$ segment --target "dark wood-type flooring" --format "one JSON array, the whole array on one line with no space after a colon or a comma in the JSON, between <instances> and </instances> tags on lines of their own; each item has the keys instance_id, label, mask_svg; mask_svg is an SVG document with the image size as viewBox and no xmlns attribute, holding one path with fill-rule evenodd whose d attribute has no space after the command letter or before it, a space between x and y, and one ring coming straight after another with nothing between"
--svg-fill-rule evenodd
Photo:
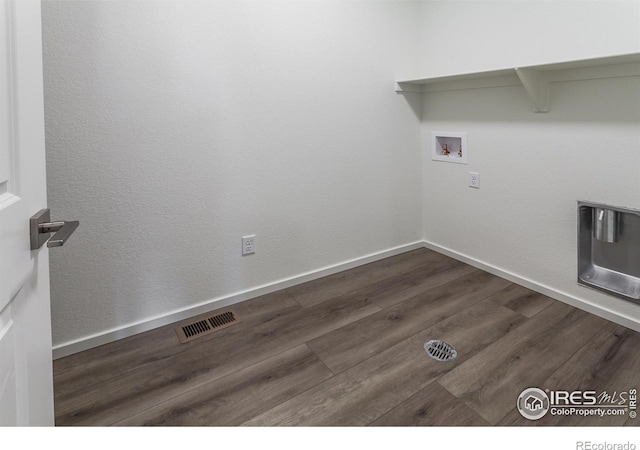
<instances>
[{"instance_id":1,"label":"dark wood-type flooring","mask_svg":"<svg viewBox=\"0 0 640 450\"><path fill-rule=\"evenodd\" d=\"M225 425L425 426L512 425L637 425L640 420L625 417L561 417L548 415L535 422L523 418L515 408L518 395L527 387L556 390L626 391L640 384L640 334L432 251L419 249L234 305L241 323L182 345L170 325L54 361L56 425ZM443 339L457 348L458 359L440 363L426 356L423 346L427 339Z\"/></svg>"}]
</instances>

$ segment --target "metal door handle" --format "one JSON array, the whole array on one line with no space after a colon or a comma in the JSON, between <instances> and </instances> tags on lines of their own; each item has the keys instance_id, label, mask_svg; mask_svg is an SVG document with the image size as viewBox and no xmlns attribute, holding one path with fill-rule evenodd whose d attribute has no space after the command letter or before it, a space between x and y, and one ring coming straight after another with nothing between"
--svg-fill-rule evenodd
<instances>
[{"instance_id":1,"label":"metal door handle","mask_svg":"<svg viewBox=\"0 0 640 450\"><path fill-rule=\"evenodd\" d=\"M50 222L50 209L43 209L30 218L31 251L39 248L48 240L47 247L62 247L67 240L79 225L79 221L64 221ZM55 234L49 239L51 232Z\"/></svg>"}]
</instances>

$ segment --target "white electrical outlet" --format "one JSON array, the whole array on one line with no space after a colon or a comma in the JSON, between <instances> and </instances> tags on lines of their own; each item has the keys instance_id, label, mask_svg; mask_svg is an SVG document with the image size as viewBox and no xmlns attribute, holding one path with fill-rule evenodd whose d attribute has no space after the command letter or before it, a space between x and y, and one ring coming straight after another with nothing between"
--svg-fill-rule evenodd
<instances>
[{"instance_id":1,"label":"white electrical outlet","mask_svg":"<svg viewBox=\"0 0 640 450\"><path fill-rule=\"evenodd\" d=\"M469 177L468 184L470 187L479 189L480 187L479 173L477 172L469 172Z\"/></svg>"},{"instance_id":2,"label":"white electrical outlet","mask_svg":"<svg viewBox=\"0 0 640 450\"><path fill-rule=\"evenodd\" d=\"M256 252L256 235L249 235L247 236L243 236L242 239L242 255L244 256L248 255L253 254Z\"/></svg>"}]
</instances>

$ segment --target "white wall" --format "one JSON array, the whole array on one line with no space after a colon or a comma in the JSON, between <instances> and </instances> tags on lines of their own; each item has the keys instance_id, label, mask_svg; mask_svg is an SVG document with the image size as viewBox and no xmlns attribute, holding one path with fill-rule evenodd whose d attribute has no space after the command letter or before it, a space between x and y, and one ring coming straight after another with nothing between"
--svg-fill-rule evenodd
<instances>
[{"instance_id":1,"label":"white wall","mask_svg":"<svg viewBox=\"0 0 640 450\"><path fill-rule=\"evenodd\" d=\"M625 78L552 83L550 113L535 114L522 86L429 93L423 97L424 216L425 238L433 246L530 285L571 303L640 329L640 309L638 305L576 285L576 201L585 200L640 209L640 77ZM425 5L424 72L432 65L434 74L446 65L451 72L496 69L506 67L640 51L638 36L638 2L517 2L507 6L504 2L442 3ZM468 166L431 161L430 134L431 130L468 132ZM455 23L456 37L452 45L440 45L444 23ZM480 172L481 189L477 190L467 187L467 171ZM536 37L531 31L540 26L539 17L549 16L544 36ZM578 38L569 42L567 36ZM430 28L435 22L440 28Z\"/></svg>"},{"instance_id":2,"label":"white wall","mask_svg":"<svg viewBox=\"0 0 640 450\"><path fill-rule=\"evenodd\" d=\"M417 69L418 4L413 2L265 1L43 1L46 131L50 206L54 218L80 219L80 228L65 247L51 252L51 271L54 344L63 349L78 341L99 342L99 336L152 320L277 281L422 240L420 128L417 116L392 89L394 79ZM257 255L240 257L240 236L257 233Z\"/></svg>"},{"instance_id":3,"label":"white wall","mask_svg":"<svg viewBox=\"0 0 640 450\"><path fill-rule=\"evenodd\" d=\"M82 225L64 248L51 252L54 339L59 355L184 315L257 292L255 288L303 280L303 275L402 248L425 237L430 245L599 311L640 324L637 306L575 285L575 201L581 199L640 208L638 78L553 84L551 113L534 114L522 88L511 87L425 94L422 123L418 118L422 100L416 95L401 96L392 91L394 80L530 65L640 51L639 1L475 1L471 2L333 1L43 1L43 18L49 202L54 218L80 219ZM469 166L430 162L430 130L468 131ZM240 235L257 233L257 255L240 257ZM480 171L482 188L477 192L466 186L466 171Z\"/></svg>"},{"instance_id":4,"label":"white wall","mask_svg":"<svg viewBox=\"0 0 640 450\"><path fill-rule=\"evenodd\" d=\"M425 1L421 10L421 75L414 78L442 76L459 73L500 69L639 52L640 48L640 0L486 0L448 1Z\"/></svg>"}]
</instances>

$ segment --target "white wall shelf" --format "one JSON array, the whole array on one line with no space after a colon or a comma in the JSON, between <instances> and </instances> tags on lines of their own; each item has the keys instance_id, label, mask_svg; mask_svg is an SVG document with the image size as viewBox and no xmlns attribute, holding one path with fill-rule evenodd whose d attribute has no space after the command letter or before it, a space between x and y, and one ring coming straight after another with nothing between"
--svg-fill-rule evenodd
<instances>
[{"instance_id":1,"label":"white wall shelf","mask_svg":"<svg viewBox=\"0 0 640 450\"><path fill-rule=\"evenodd\" d=\"M423 93L427 92L511 86L523 86L533 104L533 112L549 112L549 83L584 80L640 76L640 53L622 55L525 67L518 67L488 71L445 75L425 78L410 79L396 82L395 90L399 93Z\"/></svg>"}]
</instances>

